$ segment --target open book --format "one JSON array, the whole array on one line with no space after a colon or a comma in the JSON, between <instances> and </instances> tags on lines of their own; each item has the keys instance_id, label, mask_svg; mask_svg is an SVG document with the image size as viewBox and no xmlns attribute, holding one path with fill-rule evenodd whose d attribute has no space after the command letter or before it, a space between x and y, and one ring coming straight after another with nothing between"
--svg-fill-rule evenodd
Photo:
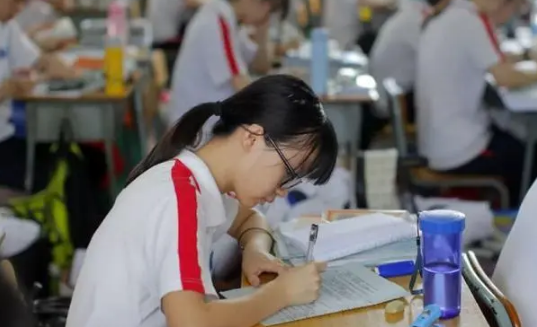
<instances>
[{"instance_id":1,"label":"open book","mask_svg":"<svg viewBox=\"0 0 537 327\"><path fill-rule=\"evenodd\" d=\"M396 217L381 213L374 213L354 218L350 218L333 222L320 224L316 243L313 250L313 258L317 261L330 261L342 258L347 256L377 248L393 243L410 239L416 236L416 226L414 222L401 217ZM309 241L310 224L298 229L280 229L280 232L287 242L301 251L306 253Z\"/></svg>"}]
</instances>

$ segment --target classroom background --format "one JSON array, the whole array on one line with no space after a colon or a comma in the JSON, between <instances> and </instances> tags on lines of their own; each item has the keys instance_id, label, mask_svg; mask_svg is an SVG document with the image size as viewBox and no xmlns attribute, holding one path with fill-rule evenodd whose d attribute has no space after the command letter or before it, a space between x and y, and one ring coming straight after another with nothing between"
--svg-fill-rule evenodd
<instances>
[{"instance_id":1,"label":"classroom background","mask_svg":"<svg viewBox=\"0 0 537 327\"><path fill-rule=\"evenodd\" d=\"M327 185L318 186L302 183L285 197L259 207L274 228L307 217L325 217L336 212L416 212L435 209L453 209L467 215L463 249L472 253L473 263L481 272L471 291L488 323L461 319L452 326L519 326L512 313L529 311L506 305L503 319L489 312L499 309L478 294L483 286L503 305L506 298L491 279L511 229L523 215L533 220L537 209L525 204L525 213L519 211L521 202L535 203L537 190L529 191L537 173L534 148L537 142L537 78L532 77L537 70L533 57L536 14L531 3L520 0L497 0L516 3L505 22L481 26L487 38L467 47L476 48L489 41L501 57L508 57L519 71L528 72L528 78L483 69L474 73L483 85L475 90L469 85L474 76L451 74L467 63L450 60L466 50L464 42L442 37L441 23L446 23L451 1L399 0L291 0L288 9L281 16L271 17L264 47L271 62L267 69L247 71L250 80L266 74L284 73L297 76L308 82L317 93L338 134L340 161ZM194 21L201 10L215 0L27 0L9 24L16 24L43 57L60 61L51 70L69 72L49 79L0 66L1 79L25 73L34 77L31 87L15 92L7 110L1 111L0 134L13 127L10 139L0 139L0 187L0 230L4 236L0 256L12 261L20 285L27 291L44 326L60 326L91 236L108 212L134 166L146 155L177 117L176 108L184 99L176 93L178 86L197 82L196 71L191 68L190 75L175 67L188 41L189 22ZM465 141L466 130L481 130L503 138L491 148L486 145L475 164L442 167L442 154L448 155L452 148ZM228 238L214 252L217 283L222 290L240 287L240 251L234 239ZM0 62L9 46L8 21L0 27ZM465 106L464 97L480 99L467 114L449 107ZM517 239L517 246L526 249L535 246L531 236ZM207 52L221 47L218 34ZM256 27L238 26L253 36ZM472 24L460 37L482 34L471 32ZM535 276L536 264L525 276ZM519 256L519 261L535 260ZM510 249L511 256L521 253Z\"/></svg>"}]
</instances>

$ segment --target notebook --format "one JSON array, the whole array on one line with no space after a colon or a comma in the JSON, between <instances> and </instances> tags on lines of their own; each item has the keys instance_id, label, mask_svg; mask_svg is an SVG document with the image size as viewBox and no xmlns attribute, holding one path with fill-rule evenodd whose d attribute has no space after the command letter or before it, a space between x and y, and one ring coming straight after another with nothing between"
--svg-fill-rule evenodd
<instances>
[{"instance_id":1,"label":"notebook","mask_svg":"<svg viewBox=\"0 0 537 327\"><path fill-rule=\"evenodd\" d=\"M316 243L313 250L313 259L317 261L325 261L327 262L346 257L350 255L377 248L393 243L414 238L416 234L416 227L414 222L400 217L396 217L381 213L371 213L373 214L363 215L358 218L349 218L328 223L320 224ZM309 240L310 226L307 226L296 229L279 228L282 236L289 244L298 249L303 253L307 252Z\"/></svg>"},{"instance_id":2,"label":"notebook","mask_svg":"<svg viewBox=\"0 0 537 327\"><path fill-rule=\"evenodd\" d=\"M374 305L382 303L406 296L408 293L404 288L390 281L379 276L370 270L358 264L349 264L342 266L328 269L322 276L322 285L319 298L314 302L309 304L287 307L261 322L264 326L270 326L319 316ZM220 294L226 298L231 299L241 297L256 292L254 287L231 290Z\"/></svg>"}]
</instances>

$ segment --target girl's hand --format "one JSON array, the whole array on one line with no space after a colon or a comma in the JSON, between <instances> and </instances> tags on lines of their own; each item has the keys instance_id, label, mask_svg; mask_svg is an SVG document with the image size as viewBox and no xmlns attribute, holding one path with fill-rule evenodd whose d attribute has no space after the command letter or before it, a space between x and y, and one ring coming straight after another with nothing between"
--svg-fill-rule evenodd
<instances>
[{"instance_id":1,"label":"girl's hand","mask_svg":"<svg viewBox=\"0 0 537 327\"><path fill-rule=\"evenodd\" d=\"M260 281L259 276L263 273L274 273L281 274L287 269L286 265L280 260L267 252L256 249L250 249L246 248L243 253L242 266L242 270L249 283L253 286L256 287L260 285Z\"/></svg>"},{"instance_id":2,"label":"girl's hand","mask_svg":"<svg viewBox=\"0 0 537 327\"><path fill-rule=\"evenodd\" d=\"M313 262L303 266L290 268L289 270L281 274L274 282L278 283L285 298L287 306L305 304L313 302L319 297L322 281L321 274L326 268L326 263Z\"/></svg>"}]
</instances>

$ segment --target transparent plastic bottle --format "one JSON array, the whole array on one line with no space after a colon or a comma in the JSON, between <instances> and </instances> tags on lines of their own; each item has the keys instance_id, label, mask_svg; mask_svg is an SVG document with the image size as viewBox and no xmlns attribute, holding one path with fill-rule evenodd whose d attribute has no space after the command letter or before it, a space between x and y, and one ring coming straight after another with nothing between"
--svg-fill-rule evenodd
<instances>
[{"instance_id":1,"label":"transparent plastic bottle","mask_svg":"<svg viewBox=\"0 0 537 327\"><path fill-rule=\"evenodd\" d=\"M328 32L325 28L314 28L311 33L311 46L310 69L310 83L314 92L319 95L325 95L327 92L327 87L329 71L329 64L328 41L329 41Z\"/></svg>"},{"instance_id":2,"label":"transparent plastic bottle","mask_svg":"<svg viewBox=\"0 0 537 327\"><path fill-rule=\"evenodd\" d=\"M422 233L423 275L424 305L435 304L440 306L442 312L441 319L449 319L459 315L461 308L461 289L462 283L461 266L461 262L463 238L463 233L465 226L465 214L456 211L446 210L432 210L419 213L420 228Z\"/></svg>"}]
</instances>

